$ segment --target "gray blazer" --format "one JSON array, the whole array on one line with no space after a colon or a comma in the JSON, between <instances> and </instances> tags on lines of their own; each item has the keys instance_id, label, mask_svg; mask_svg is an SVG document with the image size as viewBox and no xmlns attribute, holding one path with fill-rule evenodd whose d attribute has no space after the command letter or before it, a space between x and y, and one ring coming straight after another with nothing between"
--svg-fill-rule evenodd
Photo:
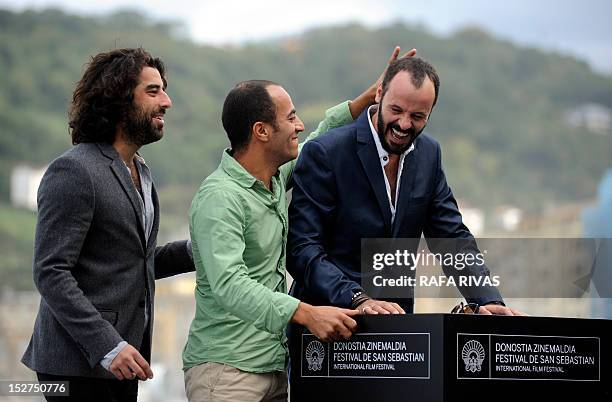
<instances>
[{"instance_id":1,"label":"gray blazer","mask_svg":"<svg viewBox=\"0 0 612 402\"><path fill-rule=\"evenodd\" d=\"M159 208L157 195L154 186L152 192L155 213L153 226L148 243L145 236L139 195L124 164L112 145L87 143L77 145L52 162L45 174L38 190L38 219L35 238L33 269L35 283L41 295L41 301L31 340L21 362L33 370L47 374L107 378L115 378L97 363L123 339L142 352L144 358L150 361L152 326L145 323L145 308L147 304L151 325L154 317L153 300L156 279L195 270L186 246L186 241L173 242L161 247L155 247L159 223Z\"/></svg>"}]
</instances>

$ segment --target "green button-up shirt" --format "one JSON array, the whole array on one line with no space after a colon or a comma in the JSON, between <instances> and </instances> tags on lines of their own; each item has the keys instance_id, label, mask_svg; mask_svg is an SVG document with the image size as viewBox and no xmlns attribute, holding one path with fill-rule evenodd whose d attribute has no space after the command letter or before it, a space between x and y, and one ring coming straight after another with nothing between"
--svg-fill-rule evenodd
<instances>
[{"instance_id":1,"label":"green button-up shirt","mask_svg":"<svg viewBox=\"0 0 612 402\"><path fill-rule=\"evenodd\" d=\"M271 191L247 171L225 150L219 167L204 180L193 200L189 214L193 256L197 272L195 295L196 309L183 355L184 370L205 362L224 363L244 371L260 373L285 370L287 357L287 342L284 331L299 304L298 300L288 295L285 276L288 218L286 192L295 164L295 160L281 166L271 181ZM326 111L325 118L306 140L314 138L324 132L352 121L347 101Z\"/></svg>"}]
</instances>

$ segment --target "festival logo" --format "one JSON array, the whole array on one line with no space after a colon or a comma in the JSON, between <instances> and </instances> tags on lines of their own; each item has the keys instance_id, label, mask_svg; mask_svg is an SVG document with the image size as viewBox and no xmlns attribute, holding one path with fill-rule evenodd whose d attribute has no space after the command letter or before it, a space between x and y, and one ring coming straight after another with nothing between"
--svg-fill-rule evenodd
<instances>
[{"instance_id":1,"label":"festival logo","mask_svg":"<svg viewBox=\"0 0 612 402\"><path fill-rule=\"evenodd\" d=\"M462 358L465 365L465 371L474 373L482 371L482 364L485 358L485 350L481 343L475 340L471 340L464 345L462 349Z\"/></svg>"},{"instance_id":2,"label":"festival logo","mask_svg":"<svg viewBox=\"0 0 612 402\"><path fill-rule=\"evenodd\" d=\"M305 356L308 363L308 370L313 371L321 371L322 367L325 356L325 350L321 342L314 340L308 344L306 349Z\"/></svg>"},{"instance_id":3,"label":"festival logo","mask_svg":"<svg viewBox=\"0 0 612 402\"><path fill-rule=\"evenodd\" d=\"M489 346L489 335L479 334L457 334L457 378L466 378L470 379L479 378L489 378L490 363Z\"/></svg>"}]
</instances>

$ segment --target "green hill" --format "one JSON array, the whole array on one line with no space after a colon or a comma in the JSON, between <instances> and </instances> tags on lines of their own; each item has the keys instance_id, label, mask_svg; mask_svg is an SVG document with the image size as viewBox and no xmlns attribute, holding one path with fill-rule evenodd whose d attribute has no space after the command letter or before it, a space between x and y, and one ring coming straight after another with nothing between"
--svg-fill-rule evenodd
<instances>
[{"instance_id":1,"label":"green hill","mask_svg":"<svg viewBox=\"0 0 612 402\"><path fill-rule=\"evenodd\" d=\"M495 38L477 29L466 29L449 37L437 36L420 27L398 24L374 30L355 25L313 30L298 36L239 47L220 48L198 45L184 38L180 24L156 23L134 12L122 12L104 17L89 18L69 15L57 10L14 12L0 10L0 188L3 202L7 201L10 169L17 163L45 164L70 146L66 117L68 100L88 58L97 52L119 47L142 46L165 61L169 71L169 93L175 103L166 118L167 129L163 142L143 148L143 154L151 166L161 193L164 214L169 222L185 222L184 214L199 182L218 165L221 149L228 144L220 123L220 110L225 94L237 81L253 78L273 79L287 88L308 128L313 129L325 108L356 95L379 74L393 46L414 47L438 68L442 82L440 99L427 130L442 143L446 173L457 197L486 208L507 202L535 212L548 203L562 203L594 196L602 172L611 165L612 135L595 135L566 125L563 114L584 103L595 102L612 108L612 77L594 73L586 63L571 57L518 46Z\"/></svg>"}]
</instances>

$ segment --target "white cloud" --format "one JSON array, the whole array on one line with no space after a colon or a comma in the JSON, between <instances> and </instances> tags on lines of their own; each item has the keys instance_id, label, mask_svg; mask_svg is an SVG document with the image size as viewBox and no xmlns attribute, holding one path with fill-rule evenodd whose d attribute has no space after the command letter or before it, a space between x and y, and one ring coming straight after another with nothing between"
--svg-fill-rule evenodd
<instances>
[{"instance_id":1,"label":"white cloud","mask_svg":"<svg viewBox=\"0 0 612 402\"><path fill-rule=\"evenodd\" d=\"M244 40L254 40L299 32L315 26L335 24L353 21L357 21L370 25L380 24L388 20L389 16L382 2L366 0L355 0L348 2L337 2L321 0L311 0L307 2L290 2L279 0L260 2L233 0L228 0L221 2L203 2L187 18L195 40L216 43L238 42Z\"/></svg>"},{"instance_id":2,"label":"white cloud","mask_svg":"<svg viewBox=\"0 0 612 402\"><path fill-rule=\"evenodd\" d=\"M238 0L210 1L178 0L172 2L159 0L151 0L144 2L137 0L92 0L77 2L69 0L0 0L0 6L16 10L28 8L41 9L47 7L58 7L75 13L96 14L107 13L120 8L140 10L157 19L177 19L185 22L195 41L217 44L234 43L261 39L300 32L311 27L356 21L368 25L378 25L387 21L393 16L389 13L388 0L375 1L371 0L336 1L315 0L294 2L279 0L258 1Z\"/></svg>"}]
</instances>

